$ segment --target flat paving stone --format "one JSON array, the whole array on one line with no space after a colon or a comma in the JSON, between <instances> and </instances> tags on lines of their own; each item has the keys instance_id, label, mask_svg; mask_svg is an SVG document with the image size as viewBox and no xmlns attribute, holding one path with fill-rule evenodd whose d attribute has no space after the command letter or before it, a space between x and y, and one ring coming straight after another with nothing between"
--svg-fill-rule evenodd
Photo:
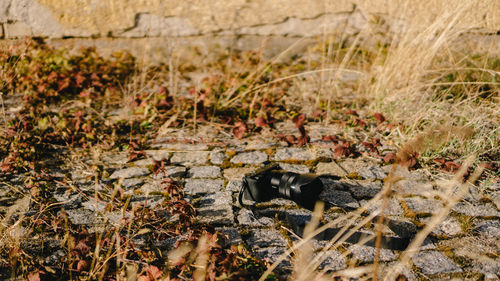
<instances>
[{"instance_id":1,"label":"flat paving stone","mask_svg":"<svg viewBox=\"0 0 500 281\"><path fill-rule=\"evenodd\" d=\"M393 231L394 233L403 238L413 237L417 232L417 227L414 223L407 219L402 217L388 216L388 224L389 229Z\"/></svg>"},{"instance_id":2,"label":"flat paving stone","mask_svg":"<svg viewBox=\"0 0 500 281\"><path fill-rule=\"evenodd\" d=\"M142 167L153 166L155 164L155 160L151 158L147 158L145 159L141 159L130 163L134 166L138 167Z\"/></svg>"},{"instance_id":3,"label":"flat paving stone","mask_svg":"<svg viewBox=\"0 0 500 281\"><path fill-rule=\"evenodd\" d=\"M259 258L271 264L275 262L286 252L286 248L284 247L267 247L263 248L258 248L254 250L255 255ZM278 268L281 269L288 269L292 266L290 261L288 257L278 264Z\"/></svg>"},{"instance_id":4,"label":"flat paving stone","mask_svg":"<svg viewBox=\"0 0 500 281\"><path fill-rule=\"evenodd\" d=\"M280 163L279 165L281 169L286 170L284 171L291 172L301 174L309 173L309 168L305 165L296 164Z\"/></svg>"},{"instance_id":5,"label":"flat paving stone","mask_svg":"<svg viewBox=\"0 0 500 281\"><path fill-rule=\"evenodd\" d=\"M234 221L234 216L233 211L231 205L216 205L212 206L201 207L197 208L197 215L196 220L201 223L205 223L215 225L233 225Z\"/></svg>"},{"instance_id":6,"label":"flat paving stone","mask_svg":"<svg viewBox=\"0 0 500 281\"><path fill-rule=\"evenodd\" d=\"M488 220L486 221L482 221L475 224L475 232L486 237L493 237L500 238L500 221L496 220Z\"/></svg>"},{"instance_id":7,"label":"flat paving stone","mask_svg":"<svg viewBox=\"0 0 500 281\"><path fill-rule=\"evenodd\" d=\"M415 266L421 270L425 274L434 275L432 274L449 273L453 273L462 272L462 269L450 259L439 252L435 251L428 251L424 252L420 252L413 256L411 259Z\"/></svg>"},{"instance_id":8,"label":"flat paving stone","mask_svg":"<svg viewBox=\"0 0 500 281\"><path fill-rule=\"evenodd\" d=\"M375 247L360 245L352 245L347 249L352 252L353 258L363 262L373 262L375 258L376 249ZM394 253L394 252L388 249L381 248L380 251L379 260L382 261L392 261L396 259L397 257Z\"/></svg>"},{"instance_id":9,"label":"flat paving stone","mask_svg":"<svg viewBox=\"0 0 500 281\"><path fill-rule=\"evenodd\" d=\"M253 152L248 152L240 153L234 156L230 161L231 163L240 164L252 164L254 165L263 163L268 160L268 156L265 152L257 151L251 151Z\"/></svg>"},{"instance_id":10,"label":"flat paving stone","mask_svg":"<svg viewBox=\"0 0 500 281\"><path fill-rule=\"evenodd\" d=\"M215 225L232 225L234 222L234 216L232 208L232 193L227 191L222 191L205 194L200 200L196 202L197 215L196 219L202 223L207 223Z\"/></svg>"},{"instance_id":11,"label":"flat paving stone","mask_svg":"<svg viewBox=\"0 0 500 281\"><path fill-rule=\"evenodd\" d=\"M180 166L167 166L163 169L165 169L165 172L168 177L183 177L186 175L187 169L186 167ZM158 175L162 176L161 173Z\"/></svg>"},{"instance_id":12,"label":"flat paving stone","mask_svg":"<svg viewBox=\"0 0 500 281\"><path fill-rule=\"evenodd\" d=\"M128 178L133 178L138 177L145 176L151 173L150 169L139 167L130 167L113 172L109 178L111 179Z\"/></svg>"},{"instance_id":13,"label":"flat paving stone","mask_svg":"<svg viewBox=\"0 0 500 281\"><path fill-rule=\"evenodd\" d=\"M208 179L187 179L185 183L184 190L186 194L191 195L199 195L207 193L211 193L219 191L221 191L224 183L224 181L222 180L214 179L216 180Z\"/></svg>"},{"instance_id":14,"label":"flat paving stone","mask_svg":"<svg viewBox=\"0 0 500 281\"><path fill-rule=\"evenodd\" d=\"M411 198L405 198L404 201L410 210L417 214L435 214L441 210L443 206L441 202L437 200L433 199L425 199L418 197L415 197Z\"/></svg>"},{"instance_id":15,"label":"flat paving stone","mask_svg":"<svg viewBox=\"0 0 500 281\"><path fill-rule=\"evenodd\" d=\"M335 250L326 250L328 251L321 252L315 255L317 255L322 254L324 258L322 260L320 264L320 267L325 270L334 271L336 271L341 270L346 268L346 259L339 251Z\"/></svg>"},{"instance_id":16,"label":"flat paving stone","mask_svg":"<svg viewBox=\"0 0 500 281\"><path fill-rule=\"evenodd\" d=\"M354 199L349 192L329 189L325 189L319 196L319 198L335 206L351 208L351 209L356 208L360 206L357 200Z\"/></svg>"},{"instance_id":17,"label":"flat paving stone","mask_svg":"<svg viewBox=\"0 0 500 281\"><path fill-rule=\"evenodd\" d=\"M235 192L239 192L241 189L242 185L242 181L240 180L232 180L228 182L225 189L227 191Z\"/></svg>"},{"instance_id":18,"label":"flat paving stone","mask_svg":"<svg viewBox=\"0 0 500 281\"><path fill-rule=\"evenodd\" d=\"M436 227L432 230L433 235L452 237L450 236L455 236L462 233L462 229L460 224L458 220L452 217L448 217ZM430 218L423 218L422 221L423 223L427 223L432 219Z\"/></svg>"},{"instance_id":19,"label":"flat paving stone","mask_svg":"<svg viewBox=\"0 0 500 281\"><path fill-rule=\"evenodd\" d=\"M274 246L277 247L286 247L287 243L286 241L279 231L272 229L254 229L250 231L249 236L246 243L252 247L258 247L262 248Z\"/></svg>"},{"instance_id":20,"label":"flat paving stone","mask_svg":"<svg viewBox=\"0 0 500 281\"><path fill-rule=\"evenodd\" d=\"M218 241L220 245L224 248L234 245L242 244L243 240L237 228L233 227L216 227L216 231L220 232L221 236Z\"/></svg>"},{"instance_id":21,"label":"flat paving stone","mask_svg":"<svg viewBox=\"0 0 500 281\"><path fill-rule=\"evenodd\" d=\"M251 168L248 167L244 168L232 168L224 169L223 174L225 178L231 181L236 180L237 180L241 181L244 175L253 171L255 171L255 168Z\"/></svg>"},{"instance_id":22,"label":"flat paving stone","mask_svg":"<svg viewBox=\"0 0 500 281\"><path fill-rule=\"evenodd\" d=\"M206 163L209 155L209 151L193 151L191 152L174 152L170 160L171 165L172 164L178 164L186 166L201 165Z\"/></svg>"},{"instance_id":23,"label":"flat paving stone","mask_svg":"<svg viewBox=\"0 0 500 281\"><path fill-rule=\"evenodd\" d=\"M130 178L128 179L124 179L121 183L122 187L126 188L127 189L133 188L140 185L144 183L144 180L139 178Z\"/></svg>"},{"instance_id":24,"label":"flat paving stone","mask_svg":"<svg viewBox=\"0 0 500 281\"><path fill-rule=\"evenodd\" d=\"M316 159L316 155L312 152L308 150L301 148L283 148L281 149L277 149L276 153L274 154L273 159L275 161L300 160L299 161L315 160Z\"/></svg>"},{"instance_id":25,"label":"flat paving stone","mask_svg":"<svg viewBox=\"0 0 500 281\"><path fill-rule=\"evenodd\" d=\"M462 202L458 202L455 206L452 207L452 211L462 214L475 217L500 217L500 212L490 205L489 204L473 205L469 203Z\"/></svg>"},{"instance_id":26,"label":"flat paving stone","mask_svg":"<svg viewBox=\"0 0 500 281\"><path fill-rule=\"evenodd\" d=\"M371 165L360 169L357 171L359 175L365 179L380 180L382 180L387 176L384 170L379 166L375 165Z\"/></svg>"},{"instance_id":27,"label":"flat paving stone","mask_svg":"<svg viewBox=\"0 0 500 281\"><path fill-rule=\"evenodd\" d=\"M177 143L157 143L152 145L153 148L159 148L171 150L186 151L199 151L208 150L208 146L205 144L201 144Z\"/></svg>"},{"instance_id":28,"label":"flat paving stone","mask_svg":"<svg viewBox=\"0 0 500 281\"><path fill-rule=\"evenodd\" d=\"M162 150L146 150L146 155L150 157L155 161L157 161L168 160L171 153L170 151Z\"/></svg>"},{"instance_id":29,"label":"flat paving stone","mask_svg":"<svg viewBox=\"0 0 500 281\"><path fill-rule=\"evenodd\" d=\"M224 160L227 159L227 155L221 150L215 150L210 152L210 161L212 164L219 165L223 164Z\"/></svg>"},{"instance_id":30,"label":"flat paving stone","mask_svg":"<svg viewBox=\"0 0 500 281\"><path fill-rule=\"evenodd\" d=\"M480 236L467 236L461 237L438 241L438 246L452 249L454 255L466 260L471 261L473 269L477 272L485 273L486 272L497 274L500 270L500 259L498 259L498 253L500 253L500 243L498 242L498 238L494 237Z\"/></svg>"},{"instance_id":31,"label":"flat paving stone","mask_svg":"<svg viewBox=\"0 0 500 281\"><path fill-rule=\"evenodd\" d=\"M398 216L403 214L403 210L400 204L397 199L391 198L388 201L385 211L385 214L388 215ZM368 213L379 212L381 207L382 207L382 201L377 201L374 206L373 206L367 210ZM361 206L365 206L368 202L368 200L360 200L359 202Z\"/></svg>"},{"instance_id":32,"label":"flat paving stone","mask_svg":"<svg viewBox=\"0 0 500 281\"><path fill-rule=\"evenodd\" d=\"M242 208L239 212L237 218L239 225L249 226L253 227L270 226L274 225L274 220L268 217L256 217L252 211L248 210L249 209Z\"/></svg>"},{"instance_id":33,"label":"flat paving stone","mask_svg":"<svg viewBox=\"0 0 500 281\"><path fill-rule=\"evenodd\" d=\"M362 159L354 159L348 158L342 161L321 162L316 165L316 169L315 173L322 175L329 175L341 177L345 177L354 173L359 174L359 170L367 167L373 164Z\"/></svg>"},{"instance_id":34,"label":"flat paving stone","mask_svg":"<svg viewBox=\"0 0 500 281\"><path fill-rule=\"evenodd\" d=\"M371 198L375 197L381 190L382 188L382 184L381 182L359 181L350 180L346 181L342 181L341 183L346 185L347 189L350 191L354 198L360 199L363 198Z\"/></svg>"},{"instance_id":35,"label":"flat paving stone","mask_svg":"<svg viewBox=\"0 0 500 281\"><path fill-rule=\"evenodd\" d=\"M394 185L394 189L400 196L417 195L426 197L430 198L433 197L434 193L433 185L429 182L425 182L412 180L402 179L404 180L399 181Z\"/></svg>"},{"instance_id":36,"label":"flat paving stone","mask_svg":"<svg viewBox=\"0 0 500 281\"><path fill-rule=\"evenodd\" d=\"M105 164L110 165L122 165L126 164L129 160L129 153L125 151L120 151L122 152L112 152L106 153L102 155L100 160Z\"/></svg>"},{"instance_id":37,"label":"flat paving stone","mask_svg":"<svg viewBox=\"0 0 500 281\"><path fill-rule=\"evenodd\" d=\"M195 166L190 168L187 176L193 178L216 178L220 176L221 175L220 168L216 166Z\"/></svg>"}]
</instances>

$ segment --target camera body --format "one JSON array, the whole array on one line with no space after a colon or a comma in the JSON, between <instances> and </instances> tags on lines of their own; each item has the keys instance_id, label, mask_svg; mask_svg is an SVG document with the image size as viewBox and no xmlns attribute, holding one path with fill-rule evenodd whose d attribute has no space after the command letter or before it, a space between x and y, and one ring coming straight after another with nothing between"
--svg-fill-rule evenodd
<instances>
[{"instance_id":1,"label":"camera body","mask_svg":"<svg viewBox=\"0 0 500 281\"><path fill-rule=\"evenodd\" d=\"M284 198L289 199L304 207L312 210L319 196L323 189L323 184L317 175L309 174L301 174L285 171L280 169L278 164L274 163L266 166L253 172L246 174L243 178L242 190L240 190L239 199L240 205L245 206L241 199L250 200L256 202L261 202L268 201L275 198Z\"/></svg>"}]
</instances>

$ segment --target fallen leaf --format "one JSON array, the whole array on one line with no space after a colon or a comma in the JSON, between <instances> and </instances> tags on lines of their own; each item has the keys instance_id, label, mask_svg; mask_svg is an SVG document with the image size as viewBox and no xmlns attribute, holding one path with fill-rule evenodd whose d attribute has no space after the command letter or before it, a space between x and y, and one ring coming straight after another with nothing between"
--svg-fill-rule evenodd
<instances>
[{"instance_id":1,"label":"fallen leaf","mask_svg":"<svg viewBox=\"0 0 500 281\"><path fill-rule=\"evenodd\" d=\"M233 133L236 138L241 139L246 131L247 131L247 125L243 122L237 122L234 126L232 130Z\"/></svg>"},{"instance_id":2,"label":"fallen leaf","mask_svg":"<svg viewBox=\"0 0 500 281\"><path fill-rule=\"evenodd\" d=\"M359 116L358 115L358 113L354 110L349 109L349 111L348 109L345 113L349 115Z\"/></svg>"},{"instance_id":3,"label":"fallen leaf","mask_svg":"<svg viewBox=\"0 0 500 281\"><path fill-rule=\"evenodd\" d=\"M384 155L386 156L383 157L383 161L386 163L394 163L396 156L396 154L391 152L388 153Z\"/></svg>"},{"instance_id":4,"label":"fallen leaf","mask_svg":"<svg viewBox=\"0 0 500 281\"><path fill-rule=\"evenodd\" d=\"M146 268L146 273L150 280L155 280L161 277L162 273L161 270L158 269L158 267L151 265L150 266Z\"/></svg>"},{"instance_id":5,"label":"fallen leaf","mask_svg":"<svg viewBox=\"0 0 500 281\"><path fill-rule=\"evenodd\" d=\"M89 265L88 261L84 260L79 260L77 264L77 266L76 270L79 272L85 271L89 268L90 264Z\"/></svg>"},{"instance_id":6,"label":"fallen leaf","mask_svg":"<svg viewBox=\"0 0 500 281\"><path fill-rule=\"evenodd\" d=\"M298 128L299 128L304 125L304 124L306 120L306 116L303 114L299 114L295 116L292 120L295 124L295 127Z\"/></svg>"},{"instance_id":7,"label":"fallen leaf","mask_svg":"<svg viewBox=\"0 0 500 281\"><path fill-rule=\"evenodd\" d=\"M41 279L40 280L40 275L38 271L37 272L33 272L28 274L27 280L30 281L40 281Z\"/></svg>"},{"instance_id":8,"label":"fallen leaf","mask_svg":"<svg viewBox=\"0 0 500 281\"><path fill-rule=\"evenodd\" d=\"M267 122L266 121L263 117L257 117L254 122L256 127L260 127L262 128L268 126Z\"/></svg>"},{"instance_id":9,"label":"fallen leaf","mask_svg":"<svg viewBox=\"0 0 500 281\"><path fill-rule=\"evenodd\" d=\"M373 117L380 123L384 122L386 119L382 114L377 112L378 113L375 113Z\"/></svg>"}]
</instances>

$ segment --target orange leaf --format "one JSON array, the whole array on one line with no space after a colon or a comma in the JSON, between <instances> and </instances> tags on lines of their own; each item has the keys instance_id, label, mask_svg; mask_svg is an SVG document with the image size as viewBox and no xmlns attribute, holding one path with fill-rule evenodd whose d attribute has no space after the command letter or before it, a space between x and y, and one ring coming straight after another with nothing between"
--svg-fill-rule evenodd
<instances>
[{"instance_id":1,"label":"orange leaf","mask_svg":"<svg viewBox=\"0 0 500 281\"><path fill-rule=\"evenodd\" d=\"M234 126L232 130L232 131L236 138L241 139L246 131L247 131L247 127L245 123L241 122L237 122Z\"/></svg>"}]
</instances>

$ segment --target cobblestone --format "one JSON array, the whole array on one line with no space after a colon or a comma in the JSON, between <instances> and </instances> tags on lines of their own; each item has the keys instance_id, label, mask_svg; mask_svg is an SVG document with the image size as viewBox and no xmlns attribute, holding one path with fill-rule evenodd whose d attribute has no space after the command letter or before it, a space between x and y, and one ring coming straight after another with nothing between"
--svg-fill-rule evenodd
<instances>
[{"instance_id":1,"label":"cobblestone","mask_svg":"<svg viewBox=\"0 0 500 281\"><path fill-rule=\"evenodd\" d=\"M243 176L246 174L255 170L254 168L227 168L229 169L225 169L223 173L225 178L231 181L241 181Z\"/></svg>"},{"instance_id":2,"label":"cobblestone","mask_svg":"<svg viewBox=\"0 0 500 281\"><path fill-rule=\"evenodd\" d=\"M250 231L249 238L248 236L247 243L251 246L258 247L262 248L275 246L276 247L286 247L287 243L281 234L281 233L275 230L255 229Z\"/></svg>"},{"instance_id":3,"label":"cobblestone","mask_svg":"<svg viewBox=\"0 0 500 281\"><path fill-rule=\"evenodd\" d=\"M297 173L302 174L309 173L309 169L307 166L298 164L294 164L280 163L279 165L281 169L285 170L285 171Z\"/></svg>"},{"instance_id":4,"label":"cobblestone","mask_svg":"<svg viewBox=\"0 0 500 281\"><path fill-rule=\"evenodd\" d=\"M477 233L486 237L493 237L500 238L500 221L496 220L491 220L487 221L482 221L478 223L476 223L475 228L475 230Z\"/></svg>"},{"instance_id":5,"label":"cobblestone","mask_svg":"<svg viewBox=\"0 0 500 281\"><path fill-rule=\"evenodd\" d=\"M408 198L404 199L405 204L407 205L410 210L417 214L436 214L441 209L443 205L438 201L433 199L423 199L418 197L414 197L412 198Z\"/></svg>"},{"instance_id":6,"label":"cobblestone","mask_svg":"<svg viewBox=\"0 0 500 281\"><path fill-rule=\"evenodd\" d=\"M209 155L209 151L194 151L190 152L177 152L173 153L172 158L171 156L170 163L173 164L179 164L184 166L188 166L201 165L206 163Z\"/></svg>"},{"instance_id":7,"label":"cobblestone","mask_svg":"<svg viewBox=\"0 0 500 281\"><path fill-rule=\"evenodd\" d=\"M304 161L311 160L315 160L316 156L312 152L305 149L299 148L283 148L277 150L273 158L274 161L280 161L297 160Z\"/></svg>"},{"instance_id":8,"label":"cobblestone","mask_svg":"<svg viewBox=\"0 0 500 281\"><path fill-rule=\"evenodd\" d=\"M216 178L220 176L220 168L216 166L196 166L190 168L187 176L193 178Z\"/></svg>"},{"instance_id":9,"label":"cobblestone","mask_svg":"<svg viewBox=\"0 0 500 281\"><path fill-rule=\"evenodd\" d=\"M225 190L233 192L239 192L242 186L242 181L240 180L232 180L231 182L230 180L226 186Z\"/></svg>"},{"instance_id":10,"label":"cobblestone","mask_svg":"<svg viewBox=\"0 0 500 281\"><path fill-rule=\"evenodd\" d=\"M237 219L240 225L256 227L259 226L270 226L274 225L274 220L270 218L266 217L262 217L258 218L255 216L253 212L247 209L241 209L237 217Z\"/></svg>"},{"instance_id":11,"label":"cobblestone","mask_svg":"<svg viewBox=\"0 0 500 281\"><path fill-rule=\"evenodd\" d=\"M184 191L189 195L200 195L206 193L210 193L214 192L221 191L223 186L224 182L223 180L198 179L197 179L187 179L185 184Z\"/></svg>"},{"instance_id":12,"label":"cobblestone","mask_svg":"<svg viewBox=\"0 0 500 281\"><path fill-rule=\"evenodd\" d=\"M488 204L477 205L473 205L469 203L461 202L460 202L453 206L452 210L458 213L470 216L479 217L500 217L500 212L497 210L492 206Z\"/></svg>"},{"instance_id":13,"label":"cobblestone","mask_svg":"<svg viewBox=\"0 0 500 281\"><path fill-rule=\"evenodd\" d=\"M150 169L138 167L131 167L129 168L122 169L116 171L111 174L110 179L129 178L139 177L147 175L151 173Z\"/></svg>"},{"instance_id":14,"label":"cobblestone","mask_svg":"<svg viewBox=\"0 0 500 281\"><path fill-rule=\"evenodd\" d=\"M452 237L450 236L455 236L463 232L462 231L460 224L457 219L456 219L452 217L448 217L436 227L432 230L433 235L445 236ZM421 221L427 224L430 220L430 218L425 218Z\"/></svg>"},{"instance_id":15,"label":"cobblestone","mask_svg":"<svg viewBox=\"0 0 500 281\"><path fill-rule=\"evenodd\" d=\"M236 155L232 158L230 162L232 163L239 164L252 164L254 165L263 163L268 160L268 156L266 153L259 151L254 151L252 152L248 152L240 153Z\"/></svg>"},{"instance_id":16,"label":"cobblestone","mask_svg":"<svg viewBox=\"0 0 500 281\"><path fill-rule=\"evenodd\" d=\"M224 160L228 157L227 156L222 150L213 150L210 154L210 162L213 164L218 165L223 164Z\"/></svg>"},{"instance_id":17,"label":"cobblestone","mask_svg":"<svg viewBox=\"0 0 500 281\"><path fill-rule=\"evenodd\" d=\"M131 178L129 179L124 179L121 184L124 188L129 189L140 185L144 183L144 180L139 178Z\"/></svg>"},{"instance_id":18,"label":"cobblestone","mask_svg":"<svg viewBox=\"0 0 500 281\"><path fill-rule=\"evenodd\" d=\"M333 250L327 250L329 251L324 251L324 255L323 253L319 253L316 255L323 254L325 258L321 261L320 267L325 270L336 271L341 270L346 268L346 258L342 256L342 255L339 251Z\"/></svg>"},{"instance_id":19,"label":"cobblestone","mask_svg":"<svg viewBox=\"0 0 500 281\"><path fill-rule=\"evenodd\" d=\"M335 206L344 207L351 208L349 209L357 208L360 206L358 202L350 195L350 193L343 191L328 189L326 189L321 193L319 197L323 200Z\"/></svg>"},{"instance_id":20,"label":"cobblestone","mask_svg":"<svg viewBox=\"0 0 500 281\"><path fill-rule=\"evenodd\" d=\"M348 250L352 252L353 257L358 260L364 262L372 262L374 261L376 249L374 247L357 245L353 245L348 248ZM388 249L382 249L384 248L380 249L380 255L379 257L380 261L391 261L396 259L397 257L394 253L394 252Z\"/></svg>"},{"instance_id":21,"label":"cobblestone","mask_svg":"<svg viewBox=\"0 0 500 281\"><path fill-rule=\"evenodd\" d=\"M253 210L242 208L237 204L237 193L241 189L242 177L270 159L279 162L280 168L289 172L306 173L327 174L321 178L325 188L319 197L328 203L321 223L328 223L347 214L354 209L364 206L383 189L383 181L391 167L379 165L376 161L362 157L334 162L322 162L311 168L312 160L333 158L332 149L321 147L321 136L317 136L319 140L308 148L277 148L277 143L233 141L212 149L204 144L186 144L165 143L154 146L159 149L146 151L147 158L128 163L128 152L104 153L102 159L105 171L112 175L100 182L99 191L107 193L113 184L112 180L119 180L126 196L130 196L131 208L144 203L149 209L163 203L165 191L165 174L150 174L154 161L167 160L165 170L170 178L183 185L186 198L197 210L195 221L212 225L219 231L219 242L223 248L244 243L257 256L272 262L288 249L290 241L296 243L311 218L312 212L287 199L279 198L257 204ZM500 230L499 212L495 207L495 199L499 192L494 189L472 189L471 194L455 206L450 216L434 229L412 260L416 272L431 279L482 273L493 275L500 270L498 241ZM397 258L407 238L413 238L419 229L429 222L429 215L434 214L444 206L434 190L441 186L430 181L428 175L420 170L410 172L397 169L396 174L404 178L395 185L384 214L387 220L382 232L384 247L380 251L381 272ZM94 230L119 222L122 213L105 211L108 204L70 192L62 193L62 189L53 197L66 211L72 224L92 226ZM321 268L330 271L346 269L348 265L359 262L363 265L373 263L375 252L372 241L365 245L356 245L357 241L368 234L373 235L376 218L366 224L344 243L341 252L352 251L344 257L340 251L325 249L328 257L321 262ZM93 173L81 167L71 171L73 183L85 193L94 192ZM328 242L347 223L339 222L315 238L311 243L315 255L320 254ZM353 225L359 225L366 216L378 211L383 201L379 200L360 217L355 220ZM157 242L155 245L165 251L172 248L177 240ZM286 274L291 273L291 261L290 257L278 266ZM460 217L471 217L471 231L466 234ZM463 260L466 265L462 268L442 253L446 250L446 255ZM138 237L136 245L151 246L145 239ZM177 223L180 217L164 213L171 222ZM410 267L407 272L410 280L417 279ZM281 225L290 231L289 235L280 232ZM4 204L13 204L10 200ZM228 155L234 155L230 160Z\"/></svg>"},{"instance_id":22,"label":"cobblestone","mask_svg":"<svg viewBox=\"0 0 500 281\"><path fill-rule=\"evenodd\" d=\"M435 251L431 251L427 252L420 252L413 256L412 260L416 267L417 267L425 274L429 274L431 275L441 273L451 273L462 272L461 268L448 258L439 252Z\"/></svg>"},{"instance_id":23,"label":"cobblestone","mask_svg":"<svg viewBox=\"0 0 500 281\"><path fill-rule=\"evenodd\" d=\"M146 155L150 157L155 161L169 160L170 152L165 150L146 150Z\"/></svg>"},{"instance_id":24,"label":"cobblestone","mask_svg":"<svg viewBox=\"0 0 500 281\"><path fill-rule=\"evenodd\" d=\"M378 166L372 165L373 166L364 167L358 170L358 174L365 179L383 180L386 176L386 174L382 168Z\"/></svg>"}]
</instances>

